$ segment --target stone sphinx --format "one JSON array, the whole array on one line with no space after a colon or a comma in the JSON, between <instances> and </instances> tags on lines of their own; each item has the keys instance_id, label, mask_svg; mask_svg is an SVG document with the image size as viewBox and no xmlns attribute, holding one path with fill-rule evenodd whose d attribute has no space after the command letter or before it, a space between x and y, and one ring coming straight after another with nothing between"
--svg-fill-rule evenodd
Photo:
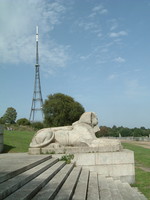
<instances>
[{"instance_id":1,"label":"stone sphinx","mask_svg":"<svg viewBox=\"0 0 150 200\"><path fill-rule=\"evenodd\" d=\"M116 140L108 139L100 139L96 138L95 133L100 130L98 124L98 120L96 114L92 112L86 112L81 115L81 116L79 120L75 122L70 126L57 127L49 128L45 128L38 131L34 136L31 143L30 144L30 148L45 148L43 147L57 148L69 146L74 147L80 147L84 146L89 147L104 147L106 146L115 147L115 150L118 151L122 148L121 147L120 141Z\"/></svg>"}]
</instances>

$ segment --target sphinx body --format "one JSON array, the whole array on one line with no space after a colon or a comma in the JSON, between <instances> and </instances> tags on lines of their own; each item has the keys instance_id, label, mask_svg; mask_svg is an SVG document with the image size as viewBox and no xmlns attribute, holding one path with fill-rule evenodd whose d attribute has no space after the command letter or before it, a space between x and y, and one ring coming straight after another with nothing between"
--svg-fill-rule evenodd
<instances>
[{"instance_id":1,"label":"sphinx body","mask_svg":"<svg viewBox=\"0 0 150 200\"><path fill-rule=\"evenodd\" d=\"M57 148L63 146L81 146L96 147L108 145L113 146L111 145L116 146L118 150L121 148L121 144L118 140L106 139L100 139L96 138L95 133L100 130L98 124L98 120L96 114L92 112L86 112L81 115L81 116L79 120L75 122L70 126L57 127L51 128L45 128L38 131L34 136L30 145L31 148L50 147Z\"/></svg>"}]
</instances>

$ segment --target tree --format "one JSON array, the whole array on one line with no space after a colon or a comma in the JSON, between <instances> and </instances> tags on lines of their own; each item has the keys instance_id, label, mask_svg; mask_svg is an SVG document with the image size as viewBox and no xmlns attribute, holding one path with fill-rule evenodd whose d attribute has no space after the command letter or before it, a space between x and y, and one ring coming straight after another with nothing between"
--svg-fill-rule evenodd
<instances>
[{"instance_id":1,"label":"tree","mask_svg":"<svg viewBox=\"0 0 150 200\"><path fill-rule=\"evenodd\" d=\"M96 136L99 137L107 137L109 134L109 128L105 126L100 126L100 132L99 130L97 134L96 132Z\"/></svg>"},{"instance_id":2,"label":"tree","mask_svg":"<svg viewBox=\"0 0 150 200\"><path fill-rule=\"evenodd\" d=\"M143 132L138 128L134 128L133 131L133 137L141 137L143 135L141 133Z\"/></svg>"},{"instance_id":3,"label":"tree","mask_svg":"<svg viewBox=\"0 0 150 200\"><path fill-rule=\"evenodd\" d=\"M44 128L44 126L42 122L35 122L31 123L31 125L35 130L39 130Z\"/></svg>"},{"instance_id":4,"label":"tree","mask_svg":"<svg viewBox=\"0 0 150 200\"><path fill-rule=\"evenodd\" d=\"M119 131L119 133L120 133L122 137L127 137L132 136L132 132L131 129L125 127L121 127Z\"/></svg>"},{"instance_id":5,"label":"tree","mask_svg":"<svg viewBox=\"0 0 150 200\"><path fill-rule=\"evenodd\" d=\"M5 121L3 117L1 117L0 120L0 124L5 124Z\"/></svg>"},{"instance_id":6,"label":"tree","mask_svg":"<svg viewBox=\"0 0 150 200\"><path fill-rule=\"evenodd\" d=\"M21 119L18 119L16 123L19 125L30 125L30 121L28 119L24 118L19 118Z\"/></svg>"},{"instance_id":7,"label":"tree","mask_svg":"<svg viewBox=\"0 0 150 200\"><path fill-rule=\"evenodd\" d=\"M70 125L74 122L78 120L79 118L85 111L82 105L74 100L73 98L67 95L60 93L55 93L57 94L49 95L47 100L45 100L43 107L44 118L44 122L46 126L52 126L50 127Z\"/></svg>"},{"instance_id":8,"label":"tree","mask_svg":"<svg viewBox=\"0 0 150 200\"><path fill-rule=\"evenodd\" d=\"M8 107L4 115L3 114L3 118L5 122L6 123L10 123L11 124L15 123L16 117L17 117L17 113L15 109L12 107Z\"/></svg>"}]
</instances>

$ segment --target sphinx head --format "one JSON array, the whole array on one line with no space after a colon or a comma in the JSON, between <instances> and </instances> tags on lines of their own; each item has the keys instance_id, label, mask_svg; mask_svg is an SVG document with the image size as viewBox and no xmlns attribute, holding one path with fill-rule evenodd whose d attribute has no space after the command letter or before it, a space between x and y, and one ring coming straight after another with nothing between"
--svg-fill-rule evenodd
<instances>
[{"instance_id":1,"label":"sphinx head","mask_svg":"<svg viewBox=\"0 0 150 200\"><path fill-rule=\"evenodd\" d=\"M99 131L100 130L98 124L98 119L95 113L93 112L86 112L82 114L79 120L79 123L84 123L89 125L93 128L95 133Z\"/></svg>"}]
</instances>

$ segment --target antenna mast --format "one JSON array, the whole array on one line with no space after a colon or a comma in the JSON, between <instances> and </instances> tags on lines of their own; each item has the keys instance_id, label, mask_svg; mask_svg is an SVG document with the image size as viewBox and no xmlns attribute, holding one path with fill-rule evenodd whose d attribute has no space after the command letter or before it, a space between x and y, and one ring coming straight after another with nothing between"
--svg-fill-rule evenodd
<instances>
[{"instance_id":1,"label":"antenna mast","mask_svg":"<svg viewBox=\"0 0 150 200\"><path fill-rule=\"evenodd\" d=\"M35 72L35 76L34 89L32 103L30 114L29 120L32 122L36 121L35 120L35 115L37 112L38 110L41 114L43 120L43 111L42 113L43 102L41 90L40 77L40 67L39 63L38 46L38 26L36 26L36 57ZM38 119L37 121L39 121Z\"/></svg>"}]
</instances>

